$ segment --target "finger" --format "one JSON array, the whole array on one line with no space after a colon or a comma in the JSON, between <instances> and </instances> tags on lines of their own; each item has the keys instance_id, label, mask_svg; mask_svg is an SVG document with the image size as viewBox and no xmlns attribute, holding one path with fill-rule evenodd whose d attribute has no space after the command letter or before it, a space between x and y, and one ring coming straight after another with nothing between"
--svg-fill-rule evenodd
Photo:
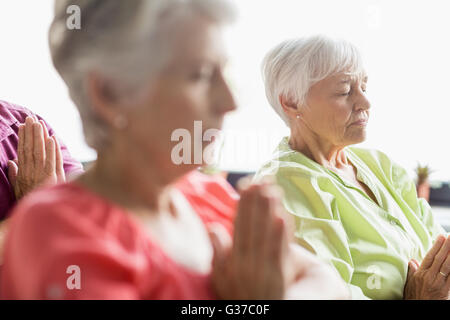
<instances>
[{"instance_id":1,"label":"finger","mask_svg":"<svg viewBox=\"0 0 450 320\"><path fill-rule=\"evenodd\" d=\"M34 167L36 171L37 172L41 172L43 170L45 162L45 142L44 138L43 129L40 123L36 122L34 122L32 128L33 126L33 140L34 138L33 147L33 153Z\"/></svg>"},{"instance_id":2,"label":"finger","mask_svg":"<svg viewBox=\"0 0 450 320\"><path fill-rule=\"evenodd\" d=\"M270 266L263 271L265 271L264 282L273 285L266 286L266 294L273 294L281 290L285 283L283 267L283 243L284 233L285 229L284 222L281 218L275 217L271 228L271 232L269 247L269 255L264 263L264 264Z\"/></svg>"},{"instance_id":3,"label":"finger","mask_svg":"<svg viewBox=\"0 0 450 320\"><path fill-rule=\"evenodd\" d=\"M432 247L428 252L423 260L421 266L419 267L423 270L427 269L431 267L433 263L435 255L438 253L445 240L445 238L443 235L439 235L436 239L435 243Z\"/></svg>"},{"instance_id":4,"label":"finger","mask_svg":"<svg viewBox=\"0 0 450 320\"><path fill-rule=\"evenodd\" d=\"M450 275L447 275L445 286L445 290L448 292L449 298L450 300Z\"/></svg>"},{"instance_id":5,"label":"finger","mask_svg":"<svg viewBox=\"0 0 450 320\"><path fill-rule=\"evenodd\" d=\"M263 248L264 246L264 241L267 240L266 234L268 230L271 223L271 219L274 214L274 202L270 189L265 187L260 187L254 198L254 203L255 209L250 221L249 236L250 244L252 251L255 250L262 252L264 252Z\"/></svg>"},{"instance_id":6,"label":"finger","mask_svg":"<svg viewBox=\"0 0 450 320\"><path fill-rule=\"evenodd\" d=\"M13 161L9 160L11 161L8 161L8 178L10 182L14 189L16 186L16 181L18 172L18 168L17 164Z\"/></svg>"},{"instance_id":7,"label":"finger","mask_svg":"<svg viewBox=\"0 0 450 320\"><path fill-rule=\"evenodd\" d=\"M55 143L53 139L49 137L46 141L46 149L45 151L46 155L44 171L47 177L48 177L52 176L55 172L55 164L56 160L55 147Z\"/></svg>"},{"instance_id":8,"label":"finger","mask_svg":"<svg viewBox=\"0 0 450 320\"><path fill-rule=\"evenodd\" d=\"M18 135L18 160L19 166L23 166L25 163L24 147L25 131L25 126L21 124L20 126L19 124Z\"/></svg>"},{"instance_id":9,"label":"finger","mask_svg":"<svg viewBox=\"0 0 450 320\"><path fill-rule=\"evenodd\" d=\"M237 181L236 186L237 189L239 193L241 193L248 189L251 185L251 177L249 176L245 176Z\"/></svg>"},{"instance_id":10,"label":"finger","mask_svg":"<svg viewBox=\"0 0 450 320\"><path fill-rule=\"evenodd\" d=\"M51 137L53 138L55 145L55 162L56 160L55 166L57 178L58 182L64 182L65 180L64 162L59 142L55 135Z\"/></svg>"},{"instance_id":11,"label":"finger","mask_svg":"<svg viewBox=\"0 0 450 320\"><path fill-rule=\"evenodd\" d=\"M272 224L271 233L271 237L272 241L269 242L273 245L271 245L270 250L270 259L272 259L277 262L281 262L284 236L285 228L284 222L281 218L277 217L274 218L274 223Z\"/></svg>"},{"instance_id":12,"label":"finger","mask_svg":"<svg viewBox=\"0 0 450 320\"><path fill-rule=\"evenodd\" d=\"M441 269L444 262L448 256L450 249L450 237L448 237L442 245L439 251L435 256L431 267L429 268L430 272L436 276L442 277L443 276L438 273Z\"/></svg>"},{"instance_id":13,"label":"finger","mask_svg":"<svg viewBox=\"0 0 450 320\"><path fill-rule=\"evenodd\" d=\"M237 255L237 259L243 258L244 253L248 253L249 241L248 232L250 225L251 217L253 213L254 207L255 190L256 186L252 186L241 193L241 198L238 205L238 210L235 218L235 222L233 244L234 249L233 253Z\"/></svg>"},{"instance_id":14,"label":"finger","mask_svg":"<svg viewBox=\"0 0 450 320\"><path fill-rule=\"evenodd\" d=\"M416 264L412 259L410 262L409 260L408 267L408 279L412 277L414 273L418 270L418 268Z\"/></svg>"},{"instance_id":15,"label":"finger","mask_svg":"<svg viewBox=\"0 0 450 320\"><path fill-rule=\"evenodd\" d=\"M46 125L44 121L43 120L39 120L39 121L42 126L44 134L44 141L47 141L45 140L49 137L49 133Z\"/></svg>"},{"instance_id":16,"label":"finger","mask_svg":"<svg viewBox=\"0 0 450 320\"><path fill-rule=\"evenodd\" d=\"M448 253L447 256L440 270L443 273L447 275L449 275L450 273L450 256Z\"/></svg>"},{"instance_id":17,"label":"finger","mask_svg":"<svg viewBox=\"0 0 450 320\"><path fill-rule=\"evenodd\" d=\"M259 274L263 272L263 265L268 255L268 248L270 245L271 240L269 234L269 229L272 223L272 220L274 216L274 199L272 199L272 195L269 187L260 186L259 191L256 195L254 202L254 212L250 219L250 226L248 231L250 252L250 262L248 267L253 271L256 278L258 279Z\"/></svg>"},{"instance_id":18,"label":"finger","mask_svg":"<svg viewBox=\"0 0 450 320\"><path fill-rule=\"evenodd\" d=\"M24 165L22 168L24 172L24 176L29 178L33 176L34 171L33 152L33 145L34 141L33 136L33 125L34 121L32 117L27 117L25 122L24 139Z\"/></svg>"},{"instance_id":19,"label":"finger","mask_svg":"<svg viewBox=\"0 0 450 320\"><path fill-rule=\"evenodd\" d=\"M415 259L410 260L415 264L417 270L420 266L420 263Z\"/></svg>"},{"instance_id":20,"label":"finger","mask_svg":"<svg viewBox=\"0 0 450 320\"><path fill-rule=\"evenodd\" d=\"M222 225L212 225L208 231L209 235L213 249L213 266L223 266L225 261L225 253L231 245L231 239L227 232Z\"/></svg>"},{"instance_id":21,"label":"finger","mask_svg":"<svg viewBox=\"0 0 450 320\"><path fill-rule=\"evenodd\" d=\"M438 274L439 280L439 282L445 283L450 273L450 255L447 254L447 256L441 267Z\"/></svg>"}]
</instances>

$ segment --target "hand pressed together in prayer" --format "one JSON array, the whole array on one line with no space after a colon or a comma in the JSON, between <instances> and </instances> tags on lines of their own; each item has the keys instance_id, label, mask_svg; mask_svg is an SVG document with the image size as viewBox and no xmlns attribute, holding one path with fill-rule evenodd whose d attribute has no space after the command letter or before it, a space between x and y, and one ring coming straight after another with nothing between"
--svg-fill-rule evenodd
<instances>
[{"instance_id":1,"label":"hand pressed together in prayer","mask_svg":"<svg viewBox=\"0 0 450 320\"><path fill-rule=\"evenodd\" d=\"M221 299L314 299L318 298L343 299L349 297L349 293L344 285L328 267L307 251L291 241L288 236L291 222L281 203L282 193L280 189L267 180L259 184L241 188L241 196L235 220L233 239L218 230L211 231L211 238L214 250L212 281L215 292ZM322 290L323 286L331 287L326 298Z\"/></svg>"},{"instance_id":2,"label":"hand pressed together in prayer","mask_svg":"<svg viewBox=\"0 0 450 320\"><path fill-rule=\"evenodd\" d=\"M38 120L32 117L27 117L25 123L19 126L18 151L18 159L8 162L8 178L14 189L16 199L20 199L26 194L40 185L58 183L66 180L63 164L63 159L59 142L55 136L50 136L43 120Z\"/></svg>"},{"instance_id":3,"label":"hand pressed together in prayer","mask_svg":"<svg viewBox=\"0 0 450 320\"><path fill-rule=\"evenodd\" d=\"M420 265L417 260L414 259L409 262L408 276L404 290L404 299L422 299L445 300L450 300L450 279L449 275L450 271L450 237L439 235L434 244L425 257Z\"/></svg>"}]
</instances>

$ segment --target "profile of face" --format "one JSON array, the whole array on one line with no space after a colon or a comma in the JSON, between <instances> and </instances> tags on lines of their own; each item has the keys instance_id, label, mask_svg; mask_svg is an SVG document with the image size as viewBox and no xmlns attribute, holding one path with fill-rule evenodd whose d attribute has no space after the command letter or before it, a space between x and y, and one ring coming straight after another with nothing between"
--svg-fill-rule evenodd
<instances>
[{"instance_id":1,"label":"profile of face","mask_svg":"<svg viewBox=\"0 0 450 320\"><path fill-rule=\"evenodd\" d=\"M170 36L165 40L169 51L169 60L155 79L151 81L149 90L136 106L122 109L130 125L116 137L139 151L137 156L143 158L144 163L154 163L162 169L166 167L171 168L170 173L177 174L171 158L172 149L180 142L171 141L172 133L176 130L180 129L189 131L191 139L192 166L184 164L178 166L182 172L195 167L194 158L194 136L200 136L198 132L194 133L194 121L201 123L201 137L209 129L221 129L225 114L236 109L235 101L224 77L224 69L227 62L221 27L207 18L196 16L176 26L170 32ZM203 150L210 142L202 139L201 143Z\"/></svg>"},{"instance_id":2,"label":"profile of face","mask_svg":"<svg viewBox=\"0 0 450 320\"><path fill-rule=\"evenodd\" d=\"M341 72L332 75L312 85L307 95L306 104L299 108L301 121L305 125L324 142L341 147L362 142L366 137L366 127L368 122L369 116L370 103L366 96L367 77L357 76L349 72Z\"/></svg>"}]
</instances>

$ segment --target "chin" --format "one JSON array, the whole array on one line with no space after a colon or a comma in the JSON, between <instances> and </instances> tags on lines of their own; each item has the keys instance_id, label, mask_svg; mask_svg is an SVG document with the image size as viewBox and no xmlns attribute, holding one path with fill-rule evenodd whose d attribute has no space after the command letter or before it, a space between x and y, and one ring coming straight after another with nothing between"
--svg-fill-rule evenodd
<instances>
[{"instance_id":1,"label":"chin","mask_svg":"<svg viewBox=\"0 0 450 320\"><path fill-rule=\"evenodd\" d=\"M365 133L362 135L357 139L356 140L354 143L355 144L361 143L365 141L366 139L366 135Z\"/></svg>"},{"instance_id":2,"label":"chin","mask_svg":"<svg viewBox=\"0 0 450 320\"><path fill-rule=\"evenodd\" d=\"M356 132L352 134L352 136L347 140L349 141L348 145L358 144L364 142L366 139L366 132L365 130L357 133Z\"/></svg>"}]
</instances>

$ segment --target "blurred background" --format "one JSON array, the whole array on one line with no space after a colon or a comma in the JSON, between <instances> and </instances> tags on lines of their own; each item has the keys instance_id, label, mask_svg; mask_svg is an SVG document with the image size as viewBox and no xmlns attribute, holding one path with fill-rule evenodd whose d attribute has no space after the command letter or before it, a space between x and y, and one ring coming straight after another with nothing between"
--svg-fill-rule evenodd
<instances>
[{"instance_id":1,"label":"blurred background","mask_svg":"<svg viewBox=\"0 0 450 320\"><path fill-rule=\"evenodd\" d=\"M450 103L448 98L450 83L450 20L448 16L450 0L397 0L393 1L369 0L234 0L239 12L239 19L226 33L231 60L226 73L241 108L225 120L224 139L219 166L222 170L236 172L253 172L268 159L281 138L288 134L288 130L267 103L260 74L260 64L264 55L270 48L284 39L320 33L347 39L356 44L362 51L369 76L368 93L372 108L368 131L368 140L361 146L380 149L409 170L413 177L418 162L431 168L432 194L436 205L450 204L450 190L447 184L450 179L450 150L447 146L447 140L450 135ZM47 31L51 20L53 0L0 0L0 99L25 106L46 119L66 143L74 157L84 162L94 160L97 154L85 144L78 114L67 94L66 88L51 64L47 41Z\"/></svg>"}]
</instances>

